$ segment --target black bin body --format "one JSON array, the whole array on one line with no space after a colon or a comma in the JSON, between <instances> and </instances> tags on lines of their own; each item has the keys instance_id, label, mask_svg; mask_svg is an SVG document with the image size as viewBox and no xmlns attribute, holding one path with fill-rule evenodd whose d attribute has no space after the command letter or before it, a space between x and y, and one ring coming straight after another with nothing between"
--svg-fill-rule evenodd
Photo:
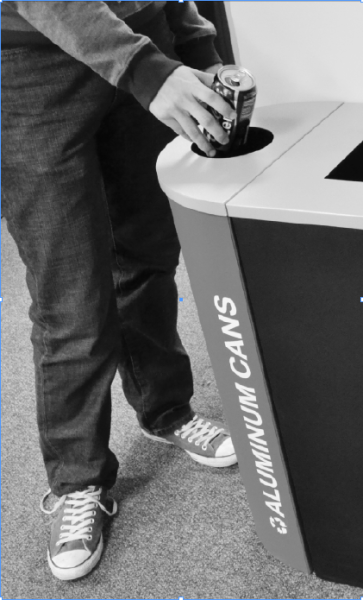
<instances>
[{"instance_id":1,"label":"black bin body","mask_svg":"<svg viewBox=\"0 0 363 600\"><path fill-rule=\"evenodd\" d=\"M363 231L317 226L233 219L232 226L268 384L304 537L312 568L321 578L363 586L363 308L360 298L363 287Z\"/></svg>"}]
</instances>

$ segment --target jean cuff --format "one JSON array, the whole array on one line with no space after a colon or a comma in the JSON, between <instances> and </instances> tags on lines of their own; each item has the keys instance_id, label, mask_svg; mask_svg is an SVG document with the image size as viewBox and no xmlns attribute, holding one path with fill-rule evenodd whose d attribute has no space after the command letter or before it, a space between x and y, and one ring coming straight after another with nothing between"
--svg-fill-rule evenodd
<instances>
[{"instance_id":1,"label":"jean cuff","mask_svg":"<svg viewBox=\"0 0 363 600\"><path fill-rule=\"evenodd\" d=\"M164 436L172 433L183 426L190 422L195 417L195 413L191 408L189 414L180 418L167 427L160 429L147 430L151 433L156 436Z\"/></svg>"}]
</instances>

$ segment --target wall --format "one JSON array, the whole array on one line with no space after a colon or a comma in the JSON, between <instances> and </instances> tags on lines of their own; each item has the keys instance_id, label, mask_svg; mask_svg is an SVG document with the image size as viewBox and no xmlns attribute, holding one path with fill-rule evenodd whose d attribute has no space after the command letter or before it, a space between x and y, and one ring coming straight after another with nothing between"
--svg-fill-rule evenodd
<instances>
[{"instance_id":1,"label":"wall","mask_svg":"<svg viewBox=\"0 0 363 600\"><path fill-rule=\"evenodd\" d=\"M363 102L363 4L357 1L229 1L225 2L236 60L240 64L250 70L256 76L258 88L257 105L314 100L334 100L356 102Z\"/></svg>"}]
</instances>

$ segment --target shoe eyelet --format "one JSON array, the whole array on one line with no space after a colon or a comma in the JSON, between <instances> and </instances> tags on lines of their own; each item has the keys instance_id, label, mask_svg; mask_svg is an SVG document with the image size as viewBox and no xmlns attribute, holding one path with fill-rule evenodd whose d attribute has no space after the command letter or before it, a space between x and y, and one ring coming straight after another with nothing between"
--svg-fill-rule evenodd
<instances>
[{"instance_id":1,"label":"shoe eyelet","mask_svg":"<svg viewBox=\"0 0 363 600\"><path fill-rule=\"evenodd\" d=\"M96 511L92 511L92 515L95 516L96 516Z\"/></svg>"},{"instance_id":2,"label":"shoe eyelet","mask_svg":"<svg viewBox=\"0 0 363 600\"><path fill-rule=\"evenodd\" d=\"M203 445L202 448L205 452L207 450L207 446Z\"/></svg>"},{"instance_id":3,"label":"shoe eyelet","mask_svg":"<svg viewBox=\"0 0 363 600\"><path fill-rule=\"evenodd\" d=\"M191 443L193 442L192 438L188 438L188 442Z\"/></svg>"},{"instance_id":4,"label":"shoe eyelet","mask_svg":"<svg viewBox=\"0 0 363 600\"><path fill-rule=\"evenodd\" d=\"M92 535L88 535L90 536L87 536L87 540L90 541L92 540Z\"/></svg>"},{"instance_id":5,"label":"shoe eyelet","mask_svg":"<svg viewBox=\"0 0 363 600\"><path fill-rule=\"evenodd\" d=\"M62 531L66 528L65 527L63 524L60 528L61 532Z\"/></svg>"},{"instance_id":6,"label":"shoe eyelet","mask_svg":"<svg viewBox=\"0 0 363 600\"><path fill-rule=\"evenodd\" d=\"M90 520L93 525L95 521L94 519L93 519Z\"/></svg>"},{"instance_id":7,"label":"shoe eyelet","mask_svg":"<svg viewBox=\"0 0 363 600\"><path fill-rule=\"evenodd\" d=\"M181 435L180 434L180 431L178 430L173 433L177 436Z\"/></svg>"},{"instance_id":8,"label":"shoe eyelet","mask_svg":"<svg viewBox=\"0 0 363 600\"><path fill-rule=\"evenodd\" d=\"M196 446L199 446L200 444L199 440L198 442L197 440L195 443Z\"/></svg>"},{"instance_id":9,"label":"shoe eyelet","mask_svg":"<svg viewBox=\"0 0 363 600\"><path fill-rule=\"evenodd\" d=\"M92 527L88 527L88 532L92 533L90 532L92 532Z\"/></svg>"}]
</instances>

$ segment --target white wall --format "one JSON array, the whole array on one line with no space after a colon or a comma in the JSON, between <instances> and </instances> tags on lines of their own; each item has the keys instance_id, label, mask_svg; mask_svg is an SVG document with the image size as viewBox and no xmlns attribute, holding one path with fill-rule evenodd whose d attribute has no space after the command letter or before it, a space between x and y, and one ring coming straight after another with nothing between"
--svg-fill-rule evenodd
<instances>
[{"instance_id":1,"label":"white wall","mask_svg":"<svg viewBox=\"0 0 363 600\"><path fill-rule=\"evenodd\" d=\"M317 100L334 100L350 102L363 102L363 3L355 1L242 1L225 1L231 30L236 62L247 68L256 76L258 89L257 102L259 106L278 103Z\"/></svg>"}]
</instances>

